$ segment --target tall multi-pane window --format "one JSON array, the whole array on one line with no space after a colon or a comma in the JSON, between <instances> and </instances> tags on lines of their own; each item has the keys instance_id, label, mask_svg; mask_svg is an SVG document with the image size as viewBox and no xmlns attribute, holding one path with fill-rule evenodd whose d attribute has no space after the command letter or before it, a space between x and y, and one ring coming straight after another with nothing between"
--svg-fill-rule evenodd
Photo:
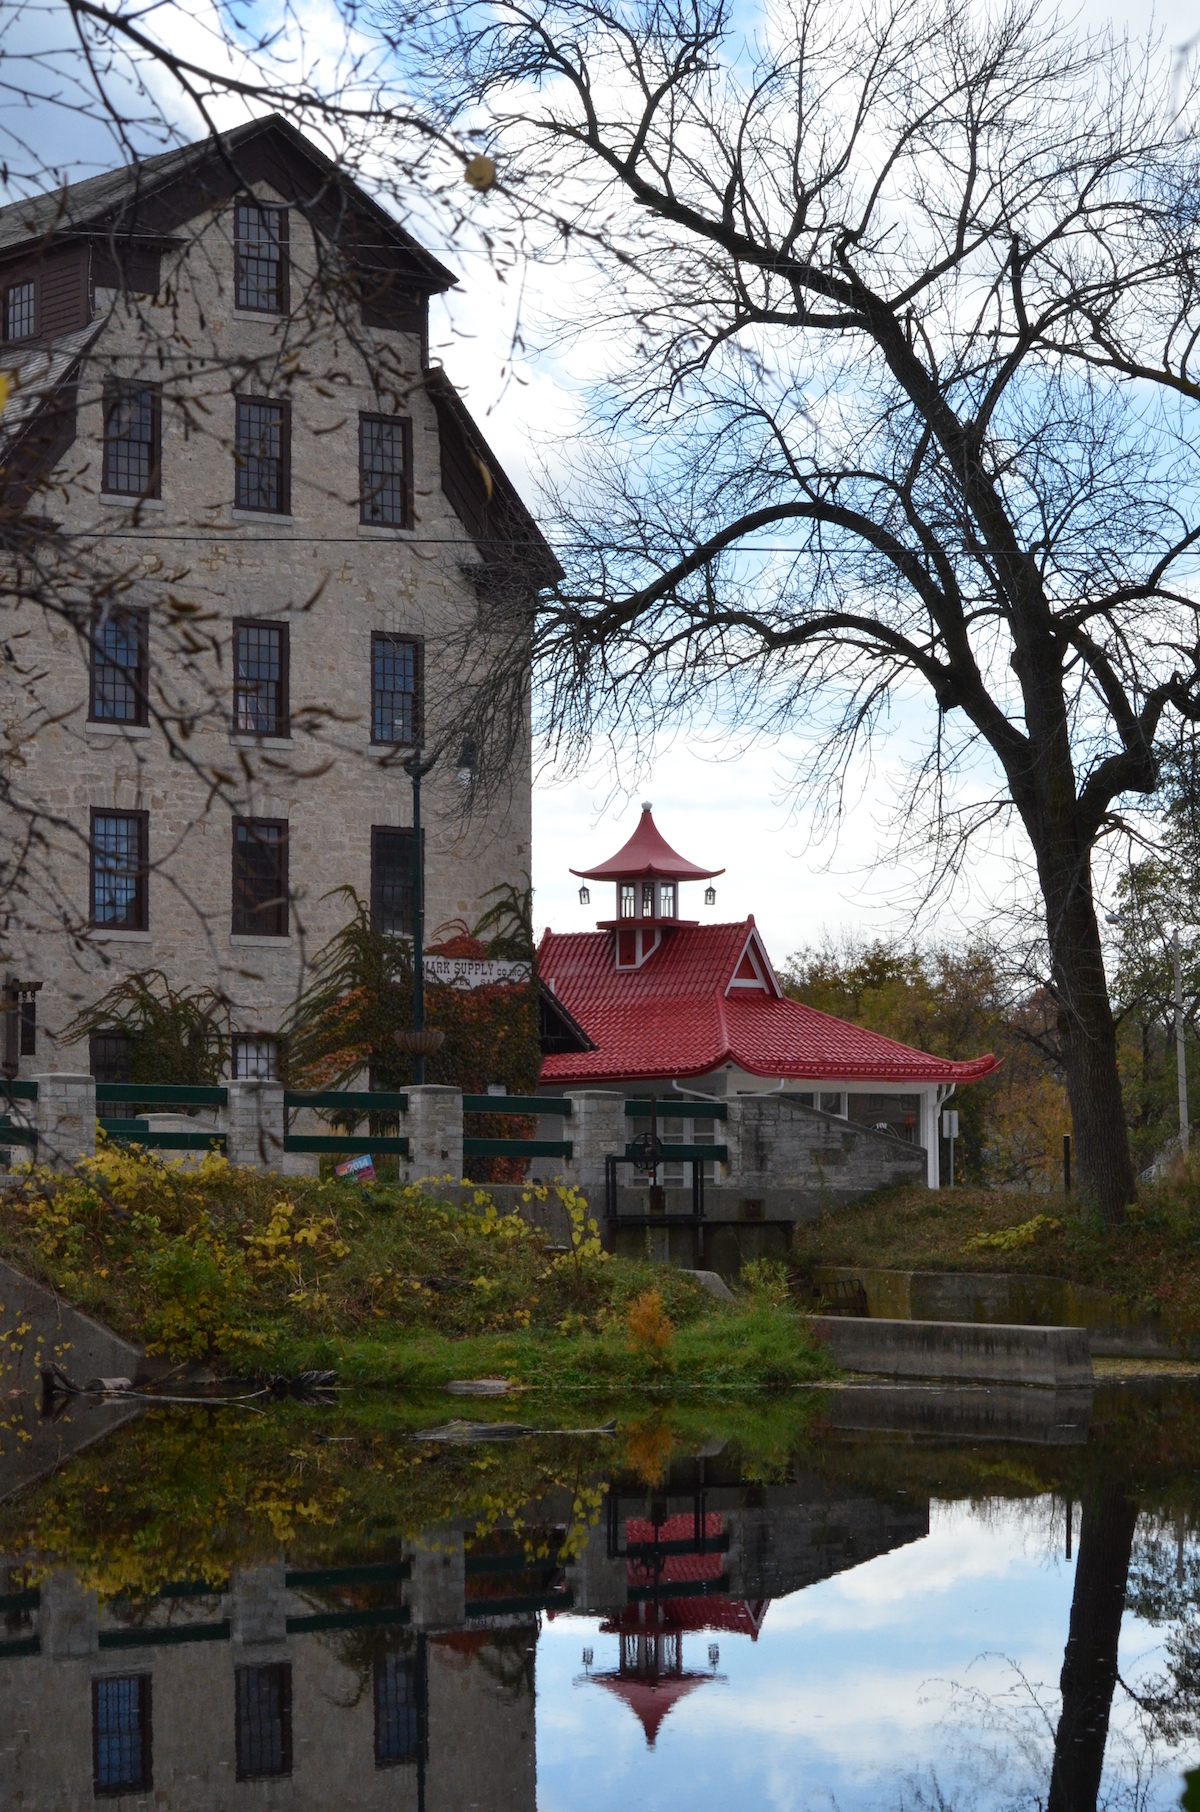
<instances>
[{"instance_id":1,"label":"tall multi-pane window","mask_svg":"<svg viewBox=\"0 0 1200 1812\"><path fill-rule=\"evenodd\" d=\"M376 1657L374 1672L375 1748L376 1766L415 1761L418 1755L419 1733L416 1656L401 1654L387 1654Z\"/></svg>"},{"instance_id":2,"label":"tall multi-pane window","mask_svg":"<svg viewBox=\"0 0 1200 1812\"><path fill-rule=\"evenodd\" d=\"M93 1762L95 1795L101 1796L148 1791L152 1788L151 1679L146 1675L93 1679Z\"/></svg>"},{"instance_id":3,"label":"tall multi-pane window","mask_svg":"<svg viewBox=\"0 0 1200 1812\"><path fill-rule=\"evenodd\" d=\"M288 216L285 208L262 205L251 200L236 204L235 219L236 305L239 309L276 313L286 312L287 303L287 270Z\"/></svg>"},{"instance_id":4,"label":"tall multi-pane window","mask_svg":"<svg viewBox=\"0 0 1200 1812\"><path fill-rule=\"evenodd\" d=\"M620 884L620 917L625 918L631 918L635 916L635 888L633 883L626 882Z\"/></svg>"},{"instance_id":5,"label":"tall multi-pane window","mask_svg":"<svg viewBox=\"0 0 1200 1812\"><path fill-rule=\"evenodd\" d=\"M413 833L410 828L374 826L372 830L371 861L371 894L372 922L376 933L411 936L413 931Z\"/></svg>"},{"instance_id":6,"label":"tall multi-pane window","mask_svg":"<svg viewBox=\"0 0 1200 1812\"><path fill-rule=\"evenodd\" d=\"M405 418L363 414L360 418L360 511L363 524L403 528L411 527L410 485L412 434L411 421Z\"/></svg>"},{"instance_id":7,"label":"tall multi-pane window","mask_svg":"<svg viewBox=\"0 0 1200 1812\"><path fill-rule=\"evenodd\" d=\"M157 386L120 382L106 385L104 400L104 446L102 488L105 493L138 497L158 497L160 493L160 439L161 405L160 393Z\"/></svg>"},{"instance_id":8,"label":"tall multi-pane window","mask_svg":"<svg viewBox=\"0 0 1200 1812\"><path fill-rule=\"evenodd\" d=\"M235 506L242 509L287 514L290 506L290 479L289 466L290 416L287 404L256 398L236 398L235 462Z\"/></svg>"},{"instance_id":9,"label":"tall multi-pane window","mask_svg":"<svg viewBox=\"0 0 1200 1812\"><path fill-rule=\"evenodd\" d=\"M20 340L34 335L36 323L35 296L35 283L31 280L8 287L4 293L4 309L3 314L4 336L6 340Z\"/></svg>"},{"instance_id":10,"label":"tall multi-pane window","mask_svg":"<svg viewBox=\"0 0 1200 1812\"><path fill-rule=\"evenodd\" d=\"M372 742L413 745L420 741L421 730L420 693L421 663L420 644L414 639L396 635L377 633L372 636Z\"/></svg>"},{"instance_id":11,"label":"tall multi-pane window","mask_svg":"<svg viewBox=\"0 0 1200 1812\"><path fill-rule=\"evenodd\" d=\"M147 891L148 841L148 816L144 811L125 812L93 810L91 828L91 923L98 927L128 930L148 929Z\"/></svg>"},{"instance_id":12,"label":"tall multi-pane window","mask_svg":"<svg viewBox=\"0 0 1200 1812\"><path fill-rule=\"evenodd\" d=\"M143 726L147 718L146 674L148 618L144 611L99 610L93 615L91 631L89 720Z\"/></svg>"},{"instance_id":13,"label":"tall multi-pane window","mask_svg":"<svg viewBox=\"0 0 1200 1812\"><path fill-rule=\"evenodd\" d=\"M287 1662L236 1668L236 1714L237 1778L242 1779L290 1774L292 1765L291 1692L291 1667Z\"/></svg>"},{"instance_id":14,"label":"tall multi-pane window","mask_svg":"<svg viewBox=\"0 0 1200 1812\"><path fill-rule=\"evenodd\" d=\"M286 625L244 620L234 625L234 696L233 723L236 731L280 737L288 736L288 629Z\"/></svg>"},{"instance_id":15,"label":"tall multi-pane window","mask_svg":"<svg viewBox=\"0 0 1200 1812\"><path fill-rule=\"evenodd\" d=\"M132 1082L133 1041L129 1034L117 1031L93 1033L89 1041L89 1061L90 1073L98 1084L128 1084ZM104 1118L135 1118L138 1110L134 1102L105 1102L103 1108Z\"/></svg>"},{"instance_id":16,"label":"tall multi-pane window","mask_svg":"<svg viewBox=\"0 0 1200 1812\"><path fill-rule=\"evenodd\" d=\"M232 933L282 937L288 935L288 898L287 821L234 817L233 822L233 876Z\"/></svg>"}]
</instances>

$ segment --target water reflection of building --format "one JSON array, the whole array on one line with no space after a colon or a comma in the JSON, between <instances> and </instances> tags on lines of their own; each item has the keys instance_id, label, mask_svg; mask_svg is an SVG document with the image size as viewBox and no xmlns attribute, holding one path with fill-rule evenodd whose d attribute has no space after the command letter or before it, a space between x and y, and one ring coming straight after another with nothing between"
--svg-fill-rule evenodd
<instances>
[{"instance_id":1,"label":"water reflection of building","mask_svg":"<svg viewBox=\"0 0 1200 1812\"><path fill-rule=\"evenodd\" d=\"M656 1487L620 1479L609 1485L604 1513L580 1549L566 1542L572 1494L551 1492L512 1527L478 1535L474 1523L439 1527L387 1557L334 1557L324 1566L277 1564L236 1569L227 1582L177 1581L151 1599L98 1601L65 1571L30 1586L19 1565L0 1575L0 1805L28 1812L81 1812L97 1795L152 1799L167 1812L223 1812L275 1800L271 1782L287 1781L287 1803L299 1812L343 1805L394 1812L532 1812L536 1802L534 1687L538 1616L587 1611L618 1644L616 1666L593 1676L629 1703L652 1742L670 1706L709 1677L684 1666L683 1639L702 1630L757 1635L770 1601L928 1533L927 1505L839 1497L815 1476L769 1486L745 1484L733 1462L713 1454L677 1463Z\"/></svg>"},{"instance_id":2,"label":"water reflection of building","mask_svg":"<svg viewBox=\"0 0 1200 1812\"><path fill-rule=\"evenodd\" d=\"M391 1563L290 1571L281 1566L240 1570L219 1594L182 1581L148 1603L98 1605L67 1572L51 1574L39 1588L22 1588L19 1572L0 1599L6 1625L0 1643L0 1804L30 1812L80 1812L98 1797L152 1801L170 1812L218 1812L276 1801L273 1783L286 1783L288 1806L323 1812L334 1806L429 1812L532 1812L535 1804L534 1665L537 1626L533 1617L504 1617L469 1631L424 1624L422 1598L439 1596L446 1555L435 1553Z\"/></svg>"}]
</instances>

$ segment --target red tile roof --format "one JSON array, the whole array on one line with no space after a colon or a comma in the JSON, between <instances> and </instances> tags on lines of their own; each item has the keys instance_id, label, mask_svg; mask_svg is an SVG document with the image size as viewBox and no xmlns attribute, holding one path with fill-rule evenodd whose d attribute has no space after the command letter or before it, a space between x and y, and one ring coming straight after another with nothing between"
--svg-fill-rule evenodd
<instances>
[{"instance_id":1,"label":"red tile roof","mask_svg":"<svg viewBox=\"0 0 1200 1812\"><path fill-rule=\"evenodd\" d=\"M763 989L730 987L752 936L758 951L763 949L751 917L739 923L680 927L665 934L662 945L636 970L616 970L612 931L564 934L546 931L538 951L538 972L595 1043L595 1051L549 1055L543 1060L542 1083L559 1086L700 1076L733 1062L752 1075L810 1081L973 1082L997 1067L992 1054L964 1062L939 1058Z\"/></svg>"},{"instance_id":2,"label":"red tile roof","mask_svg":"<svg viewBox=\"0 0 1200 1812\"><path fill-rule=\"evenodd\" d=\"M616 880L638 876L651 876L661 879L693 880L714 878L726 871L704 869L679 856L666 842L654 823L650 805L645 804L633 835L612 858L586 871L570 870L583 879Z\"/></svg>"}]
</instances>

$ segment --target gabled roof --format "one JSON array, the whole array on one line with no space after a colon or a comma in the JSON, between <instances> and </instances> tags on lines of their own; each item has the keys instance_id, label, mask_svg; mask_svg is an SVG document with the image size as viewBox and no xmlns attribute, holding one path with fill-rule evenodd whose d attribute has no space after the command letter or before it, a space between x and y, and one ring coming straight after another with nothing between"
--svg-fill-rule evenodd
<instances>
[{"instance_id":1,"label":"gabled roof","mask_svg":"<svg viewBox=\"0 0 1200 1812\"><path fill-rule=\"evenodd\" d=\"M651 804L642 805L639 823L628 841L613 857L588 871L570 870L582 879L611 880L639 877L685 880L711 879L723 873L724 869L706 870L679 856L666 842L654 823Z\"/></svg>"},{"instance_id":2,"label":"gabled roof","mask_svg":"<svg viewBox=\"0 0 1200 1812\"><path fill-rule=\"evenodd\" d=\"M735 923L677 928L635 971L615 969L612 931L544 935L538 953L538 972L595 1042L595 1051L546 1056L542 1084L566 1085L700 1076L732 1063L753 1075L817 1082L822 1080L965 1083L982 1078L997 1066L991 1054L964 1063L940 1058L758 987L730 987L754 934L756 949L764 950L751 917Z\"/></svg>"},{"instance_id":3,"label":"gabled roof","mask_svg":"<svg viewBox=\"0 0 1200 1812\"><path fill-rule=\"evenodd\" d=\"M438 293L457 281L381 205L279 113L252 120L218 138L212 136L71 185L13 202L0 209L0 255L32 242L89 235L158 239L255 180L265 180L311 215L314 223L327 237L368 263L376 255L421 290Z\"/></svg>"}]
</instances>

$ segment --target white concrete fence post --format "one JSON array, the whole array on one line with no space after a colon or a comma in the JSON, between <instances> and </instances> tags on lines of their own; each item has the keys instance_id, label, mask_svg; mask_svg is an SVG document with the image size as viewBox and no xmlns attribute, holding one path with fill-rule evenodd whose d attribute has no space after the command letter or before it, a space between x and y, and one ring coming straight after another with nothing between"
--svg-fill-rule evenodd
<instances>
[{"instance_id":1,"label":"white concrete fence post","mask_svg":"<svg viewBox=\"0 0 1200 1812\"><path fill-rule=\"evenodd\" d=\"M573 1108L571 1115L564 1123L564 1136L572 1141L573 1157L564 1167L565 1178L583 1191L593 1215L604 1212L605 1156L623 1154L628 1137L623 1095L594 1090L566 1092ZM628 1172L622 1177L618 1172L620 1180L628 1181Z\"/></svg>"},{"instance_id":2,"label":"white concrete fence post","mask_svg":"<svg viewBox=\"0 0 1200 1812\"><path fill-rule=\"evenodd\" d=\"M450 1177L455 1184L463 1177L463 1095L459 1088L441 1085L419 1085L407 1088L408 1109L401 1122L402 1133L408 1137L407 1181L418 1181L431 1177ZM401 1170L405 1170L405 1161L401 1159Z\"/></svg>"},{"instance_id":3,"label":"white concrete fence post","mask_svg":"<svg viewBox=\"0 0 1200 1812\"><path fill-rule=\"evenodd\" d=\"M226 1139L225 1155L231 1165L281 1172L284 1168L283 1140L285 1127L284 1086L282 1082L257 1079L242 1079L227 1083L227 1105L224 1116Z\"/></svg>"},{"instance_id":4,"label":"white concrete fence post","mask_svg":"<svg viewBox=\"0 0 1200 1812\"><path fill-rule=\"evenodd\" d=\"M91 1075L54 1072L34 1077L39 1091L33 1121L38 1134L36 1164L68 1172L84 1157L94 1157L96 1146L96 1083ZM27 1155L23 1147L20 1156Z\"/></svg>"}]
</instances>

